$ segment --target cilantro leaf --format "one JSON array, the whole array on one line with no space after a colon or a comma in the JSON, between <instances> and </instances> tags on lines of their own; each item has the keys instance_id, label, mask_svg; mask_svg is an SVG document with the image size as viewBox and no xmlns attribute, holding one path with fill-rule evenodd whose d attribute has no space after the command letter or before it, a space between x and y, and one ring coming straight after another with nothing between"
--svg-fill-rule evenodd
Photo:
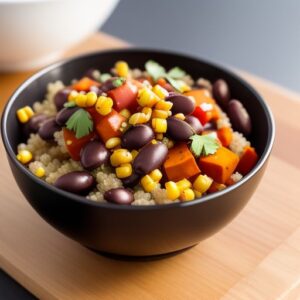
<instances>
[{"instance_id":1,"label":"cilantro leaf","mask_svg":"<svg viewBox=\"0 0 300 300\"><path fill-rule=\"evenodd\" d=\"M68 102L64 103L64 107L67 108L71 108L76 106L76 103L73 101Z\"/></svg>"},{"instance_id":2,"label":"cilantro leaf","mask_svg":"<svg viewBox=\"0 0 300 300\"><path fill-rule=\"evenodd\" d=\"M177 80L173 78L168 75L165 76L168 82L178 91L182 93L186 91L186 88L187 86L185 82L181 80Z\"/></svg>"},{"instance_id":3,"label":"cilantro leaf","mask_svg":"<svg viewBox=\"0 0 300 300\"><path fill-rule=\"evenodd\" d=\"M74 131L75 133L76 138L80 138L89 134L93 129L93 123L92 119L90 115L87 111L83 109L79 109L70 117L66 123L67 130L68 129Z\"/></svg>"},{"instance_id":4,"label":"cilantro leaf","mask_svg":"<svg viewBox=\"0 0 300 300\"><path fill-rule=\"evenodd\" d=\"M149 74L155 81L159 79L161 77L165 77L166 73L165 68L161 66L161 65L154 61L150 60L148 61L147 61L145 65L145 69Z\"/></svg>"},{"instance_id":5,"label":"cilantro leaf","mask_svg":"<svg viewBox=\"0 0 300 300\"><path fill-rule=\"evenodd\" d=\"M194 135L189 138L192 140L191 146L191 150L197 158L201 155L208 156L206 155L214 154L220 146L217 141L213 136L209 135Z\"/></svg>"},{"instance_id":6,"label":"cilantro leaf","mask_svg":"<svg viewBox=\"0 0 300 300\"><path fill-rule=\"evenodd\" d=\"M126 79L122 77L119 77L117 78L112 81L112 85L117 88L118 87L122 85L123 85L126 80Z\"/></svg>"},{"instance_id":7,"label":"cilantro leaf","mask_svg":"<svg viewBox=\"0 0 300 300\"><path fill-rule=\"evenodd\" d=\"M107 73L104 73L100 75L100 80L102 83L111 78L112 77L111 74Z\"/></svg>"},{"instance_id":8,"label":"cilantro leaf","mask_svg":"<svg viewBox=\"0 0 300 300\"><path fill-rule=\"evenodd\" d=\"M172 68L172 69L168 71L167 75L174 79L179 79L183 78L186 74L186 72L180 68L179 67L176 67Z\"/></svg>"}]
</instances>

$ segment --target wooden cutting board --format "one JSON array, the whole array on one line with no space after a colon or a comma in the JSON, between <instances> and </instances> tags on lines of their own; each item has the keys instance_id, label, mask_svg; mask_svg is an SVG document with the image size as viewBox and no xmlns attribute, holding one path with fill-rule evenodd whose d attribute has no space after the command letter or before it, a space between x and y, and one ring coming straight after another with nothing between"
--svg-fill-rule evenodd
<instances>
[{"instance_id":1,"label":"wooden cutting board","mask_svg":"<svg viewBox=\"0 0 300 300\"><path fill-rule=\"evenodd\" d=\"M176 256L160 260L144 262L119 261L98 255L62 235L41 219L22 196L15 183L8 166L2 144L0 159L0 265L7 272L39 298L54 299L218 299L300 299L300 186L299 182L300 176L299 142L300 128L299 116L300 112L300 96L261 79L243 73L242 75L259 91L269 104L275 116L277 130L275 147L264 178L249 204L233 222L217 234L195 247ZM92 50L127 46L124 42L103 34L98 34L81 43L65 55L68 56ZM0 75L0 91L1 107L18 84L31 74L29 73Z\"/></svg>"}]
</instances>

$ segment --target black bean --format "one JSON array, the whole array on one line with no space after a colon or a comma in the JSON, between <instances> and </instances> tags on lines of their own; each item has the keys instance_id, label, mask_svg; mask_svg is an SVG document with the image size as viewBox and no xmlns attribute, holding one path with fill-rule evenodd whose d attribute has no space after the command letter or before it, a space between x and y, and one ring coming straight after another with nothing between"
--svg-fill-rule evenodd
<instances>
[{"instance_id":1,"label":"black bean","mask_svg":"<svg viewBox=\"0 0 300 300\"><path fill-rule=\"evenodd\" d=\"M127 205L131 204L134 200L133 194L130 190L123 188L115 188L110 190L109 190L104 193L104 199L108 201L109 202L122 205Z\"/></svg>"},{"instance_id":2,"label":"black bean","mask_svg":"<svg viewBox=\"0 0 300 300\"><path fill-rule=\"evenodd\" d=\"M74 171L69 173L68 173L60 177L55 181L54 186L63 190L77 194L84 195L91 191L95 185L95 181L92 175L85 171Z\"/></svg>"},{"instance_id":3,"label":"black bean","mask_svg":"<svg viewBox=\"0 0 300 300\"><path fill-rule=\"evenodd\" d=\"M56 123L55 118L56 117L52 117L44 122L42 124L39 128L38 133L39 135L43 140L50 141L54 139L54 133L57 131L61 130L61 126Z\"/></svg>"},{"instance_id":4,"label":"black bean","mask_svg":"<svg viewBox=\"0 0 300 300\"><path fill-rule=\"evenodd\" d=\"M196 134L198 134L202 132L203 131L203 127L201 123L198 118L197 118L193 116L186 116L184 121L190 125L194 130Z\"/></svg>"},{"instance_id":5,"label":"black bean","mask_svg":"<svg viewBox=\"0 0 300 300\"><path fill-rule=\"evenodd\" d=\"M172 108L171 109L173 115L179 113L183 113L184 115L188 115L192 113L193 112L195 108L195 104L193 100L192 101L189 97L179 94L173 93L167 97L166 96L166 100L172 102L173 104Z\"/></svg>"},{"instance_id":6,"label":"black bean","mask_svg":"<svg viewBox=\"0 0 300 300\"><path fill-rule=\"evenodd\" d=\"M47 115L40 113L41 114L36 114L32 116L28 122L24 124L24 128L23 126L25 136L27 137L31 134L29 133L37 133L39 129L43 122L44 122L49 118Z\"/></svg>"},{"instance_id":7,"label":"black bean","mask_svg":"<svg viewBox=\"0 0 300 300\"><path fill-rule=\"evenodd\" d=\"M228 86L226 82L222 79L218 79L213 85L213 90L212 88L214 98L221 107L226 108L230 99L230 91Z\"/></svg>"},{"instance_id":8,"label":"black bean","mask_svg":"<svg viewBox=\"0 0 300 300\"><path fill-rule=\"evenodd\" d=\"M82 149L80 155L80 160L81 164L85 169L90 170L94 169L104 164L108 163L110 155L110 153L103 144L102 142L94 140L85 145Z\"/></svg>"},{"instance_id":9,"label":"black bean","mask_svg":"<svg viewBox=\"0 0 300 300\"><path fill-rule=\"evenodd\" d=\"M234 129L242 133L246 136L250 135L252 130L252 125L250 117L248 113L241 102L237 100L231 100L228 105L227 112L232 124Z\"/></svg>"},{"instance_id":10,"label":"black bean","mask_svg":"<svg viewBox=\"0 0 300 300\"><path fill-rule=\"evenodd\" d=\"M133 126L126 131L122 136L122 147L130 150L134 149L138 149L142 147L151 141L155 137L152 128L147 125L142 124L138 124L140 125Z\"/></svg>"},{"instance_id":11,"label":"black bean","mask_svg":"<svg viewBox=\"0 0 300 300\"><path fill-rule=\"evenodd\" d=\"M96 75L100 75L99 70L98 70L94 68L91 68L87 70L84 74L84 76L90 78L90 79L98 81L99 77Z\"/></svg>"},{"instance_id":12,"label":"black bean","mask_svg":"<svg viewBox=\"0 0 300 300\"><path fill-rule=\"evenodd\" d=\"M64 104L68 101L68 97L72 89L66 88L57 92L54 97L54 102L58 112L60 110L64 107Z\"/></svg>"},{"instance_id":13,"label":"black bean","mask_svg":"<svg viewBox=\"0 0 300 300\"><path fill-rule=\"evenodd\" d=\"M171 117L167 119L167 135L172 139L175 141L186 141L188 140L190 136L194 135L195 133L194 129L186 122L182 120L175 117Z\"/></svg>"},{"instance_id":14,"label":"black bean","mask_svg":"<svg viewBox=\"0 0 300 300\"><path fill-rule=\"evenodd\" d=\"M132 187L132 188L139 183L140 180L142 176L137 174L133 172L130 176L123 179L122 180L123 185L126 187Z\"/></svg>"},{"instance_id":15,"label":"black bean","mask_svg":"<svg viewBox=\"0 0 300 300\"><path fill-rule=\"evenodd\" d=\"M68 120L79 108L80 107L75 107L67 108L68 107L61 109L56 116L56 123L62 126L64 126Z\"/></svg>"},{"instance_id":16,"label":"black bean","mask_svg":"<svg viewBox=\"0 0 300 300\"><path fill-rule=\"evenodd\" d=\"M146 145L141 149L136 157L133 162L133 168L135 172L136 173L142 175L148 174L149 173L153 170L159 168L163 164L166 159L168 151L168 148L163 143L159 142L158 143L154 144L150 142L150 143Z\"/></svg>"}]
</instances>

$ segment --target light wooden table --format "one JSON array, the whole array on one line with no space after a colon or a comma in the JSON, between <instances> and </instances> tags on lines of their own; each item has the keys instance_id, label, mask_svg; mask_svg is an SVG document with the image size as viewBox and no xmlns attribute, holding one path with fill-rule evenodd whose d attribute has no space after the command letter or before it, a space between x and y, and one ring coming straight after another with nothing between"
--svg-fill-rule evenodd
<instances>
[{"instance_id":1,"label":"light wooden table","mask_svg":"<svg viewBox=\"0 0 300 300\"><path fill-rule=\"evenodd\" d=\"M179 255L162 260L147 262L129 262L113 260L96 254L60 234L41 219L25 200L16 186L8 167L3 149L1 145L0 192L0 266L8 273L38 297L50 299L209 299L300 299L300 183L299 137L300 133L300 96L249 74L241 74L259 91L269 104L275 116L277 130L275 147L265 177L248 205L234 221L220 232L197 246ZM85 41L66 54L66 56L92 50L127 46L124 42L103 34L98 34ZM8 97L20 82L30 75L30 73L0 75L0 98L2 107Z\"/></svg>"}]
</instances>

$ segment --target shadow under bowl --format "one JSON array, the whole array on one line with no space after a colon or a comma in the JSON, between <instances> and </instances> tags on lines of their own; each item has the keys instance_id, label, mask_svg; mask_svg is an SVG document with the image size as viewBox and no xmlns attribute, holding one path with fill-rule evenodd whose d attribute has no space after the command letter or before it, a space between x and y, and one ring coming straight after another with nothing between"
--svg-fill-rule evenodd
<instances>
[{"instance_id":1,"label":"shadow under bowl","mask_svg":"<svg viewBox=\"0 0 300 300\"><path fill-rule=\"evenodd\" d=\"M29 78L17 89L8 102L2 117L2 137L11 169L18 185L25 197L42 218L62 233L84 245L97 251L119 255L134 256L144 256L159 255L177 251L190 247L207 238L221 229L239 213L249 200L263 176L273 144L275 128L272 114L264 101L253 88L238 76L223 68L202 60L181 54L165 51L132 48L93 53L57 63L46 68ZM178 66L185 70L194 78L203 77L213 81L219 78L225 79L229 85L233 98L239 99L246 108L252 118L253 126L253 132L249 138L261 158L251 172L236 184L221 191L203 197L190 202L148 206L120 206L108 203L96 203L79 196L58 189L37 178L25 167L16 160L16 152L17 146L23 139L15 113L18 108L42 100L48 83L61 79L66 85L74 78L79 78L88 68L97 68L104 72L109 71L114 62L121 59L127 61L132 68L143 68L146 61L151 59L156 61L168 68Z\"/></svg>"}]
</instances>

